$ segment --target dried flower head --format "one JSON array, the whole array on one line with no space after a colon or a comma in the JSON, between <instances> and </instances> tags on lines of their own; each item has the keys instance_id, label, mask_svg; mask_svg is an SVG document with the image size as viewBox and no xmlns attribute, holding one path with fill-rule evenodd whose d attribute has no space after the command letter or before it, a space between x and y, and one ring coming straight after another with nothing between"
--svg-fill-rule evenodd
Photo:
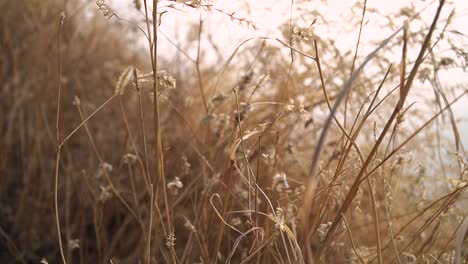
<instances>
[{"instance_id":1,"label":"dried flower head","mask_svg":"<svg viewBox=\"0 0 468 264\"><path fill-rule=\"evenodd\" d=\"M104 162L100 164L97 172L95 177L99 179L100 178L104 175L109 173L112 172L113 168L114 167L110 164L106 162Z\"/></svg>"},{"instance_id":2,"label":"dried flower head","mask_svg":"<svg viewBox=\"0 0 468 264\"><path fill-rule=\"evenodd\" d=\"M183 166L182 164L183 168L183 174L185 175L189 174L190 168L191 168L191 164L188 161L187 157L184 155L182 155L182 160Z\"/></svg>"},{"instance_id":3,"label":"dried flower head","mask_svg":"<svg viewBox=\"0 0 468 264\"><path fill-rule=\"evenodd\" d=\"M402 252L402 256L404 261L403 263L410 264L417 263L417 258L416 256L406 252Z\"/></svg>"},{"instance_id":4,"label":"dried flower head","mask_svg":"<svg viewBox=\"0 0 468 264\"><path fill-rule=\"evenodd\" d=\"M112 193L111 192L111 188L110 186L102 187L104 186L99 186L101 191L98 200L103 203L104 203L108 200L113 197Z\"/></svg>"},{"instance_id":5,"label":"dried flower head","mask_svg":"<svg viewBox=\"0 0 468 264\"><path fill-rule=\"evenodd\" d=\"M174 248L175 246L175 242L176 238L174 233L170 233L170 235L169 233L166 239L166 246L169 248Z\"/></svg>"},{"instance_id":6,"label":"dried flower head","mask_svg":"<svg viewBox=\"0 0 468 264\"><path fill-rule=\"evenodd\" d=\"M73 250L73 249L77 249L80 248L80 239L70 239L72 240L68 240L68 247Z\"/></svg>"},{"instance_id":7,"label":"dried flower head","mask_svg":"<svg viewBox=\"0 0 468 264\"><path fill-rule=\"evenodd\" d=\"M185 217L184 216L185 221L184 226L189 229L189 230L193 232L197 232L197 231L194 225Z\"/></svg>"},{"instance_id":8,"label":"dried flower head","mask_svg":"<svg viewBox=\"0 0 468 264\"><path fill-rule=\"evenodd\" d=\"M306 28L294 27L292 32L293 34L293 40L304 40L306 41L310 39L313 35L312 31L310 27Z\"/></svg>"},{"instance_id":9,"label":"dried flower head","mask_svg":"<svg viewBox=\"0 0 468 264\"><path fill-rule=\"evenodd\" d=\"M288 192L292 191L290 189L290 186L288 182L286 174L283 172L279 172L273 176L273 181L272 188L278 192L281 193Z\"/></svg>"},{"instance_id":10,"label":"dried flower head","mask_svg":"<svg viewBox=\"0 0 468 264\"><path fill-rule=\"evenodd\" d=\"M112 8L110 8L104 0L96 0L96 5L98 6L99 10L103 15L105 17L108 19L109 19L116 14L115 13Z\"/></svg>"},{"instance_id":11,"label":"dried flower head","mask_svg":"<svg viewBox=\"0 0 468 264\"><path fill-rule=\"evenodd\" d=\"M297 186L294 190L294 194L299 195L303 194L306 190L306 189L305 185L299 185L301 186Z\"/></svg>"},{"instance_id":12,"label":"dried flower head","mask_svg":"<svg viewBox=\"0 0 468 264\"><path fill-rule=\"evenodd\" d=\"M276 223L275 222L275 227L281 230L281 231L285 231L286 229L286 224L284 212L282 208L278 207L277 209L276 207L276 215L275 219Z\"/></svg>"},{"instance_id":13,"label":"dried flower head","mask_svg":"<svg viewBox=\"0 0 468 264\"><path fill-rule=\"evenodd\" d=\"M109 172L111 172L113 170L113 166L111 164L104 162L100 164L100 168L101 168Z\"/></svg>"},{"instance_id":14,"label":"dried flower head","mask_svg":"<svg viewBox=\"0 0 468 264\"><path fill-rule=\"evenodd\" d=\"M297 220L298 211L298 207L293 203L289 203L287 208L286 215L286 219L287 219L289 223L295 223Z\"/></svg>"},{"instance_id":15,"label":"dried flower head","mask_svg":"<svg viewBox=\"0 0 468 264\"><path fill-rule=\"evenodd\" d=\"M444 252L441 257L441 262L444 263L454 263L455 259L455 250L449 250L448 252Z\"/></svg>"},{"instance_id":16,"label":"dried flower head","mask_svg":"<svg viewBox=\"0 0 468 264\"><path fill-rule=\"evenodd\" d=\"M162 75L158 75L158 79L159 85L165 88L170 89L175 89L176 87L176 79L172 76L165 74L160 74Z\"/></svg>"},{"instance_id":17,"label":"dried flower head","mask_svg":"<svg viewBox=\"0 0 468 264\"><path fill-rule=\"evenodd\" d=\"M188 6L194 8L198 8L202 5L202 1L200 0L176 0L177 3L180 3Z\"/></svg>"},{"instance_id":18,"label":"dried flower head","mask_svg":"<svg viewBox=\"0 0 468 264\"><path fill-rule=\"evenodd\" d=\"M244 188L242 188L239 184L235 184L233 188L233 192L236 196L245 201L248 200L249 196L249 195L248 191Z\"/></svg>"},{"instance_id":19,"label":"dried flower head","mask_svg":"<svg viewBox=\"0 0 468 264\"><path fill-rule=\"evenodd\" d=\"M65 11L62 11L60 14L59 19L60 17L60 24L63 24L65 20L66 16Z\"/></svg>"},{"instance_id":20,"label":"dried flower head","mask_svg":"<svg viewBox=\"0 0 468 264\"><path fill-rule=\"evenodd\" d=\"M330 222L328 222L324 224L320 224L320 225L317 230L320 239L322 242L325 238L326 234L327 234L330 227L332 223Z\"/></svg>"},{"instance_id":21,"label":"dried flower head","mask_svg":"<svg viewBox=\"0 0 468 264\"><path fill-rule=\"evenodd\" d=\"M251 83L253 75L253 71L249 71L248 73L243 76L242 76L241 80L238 85L240 91L244 90L247 86L248 85Z\"/></svg>"},{"instance_id":22,"label":"dried flower head","mask_svg":"<svg viewBox=\"0 0 468 264\"><path fill-rule=\"evenodd\" d=\"M217 95L213 97L212 102L213 103L219 103L224 101L229 97L223 93L220 93L218 94Z\"/></svg>"},{"instance_id":23,"label":"dried flower head","mask_svg":"<svg viewBox=\"0 0 468 264\"><path fill-rule=\"evenodd\" d=\"M283 107L283 111L288 112L289 112L293 111L295 107L295 103L294 99L290 98L289 97L288 103L286 103Z\"/></svg>"},{"instance_id":24,"label":"dried flower head","mask_svg":"<svg viewBox=\"0 0 468 264\"><path fill-rule=\"evenodd\" d=\"M304 120L302 121L308 122L306 121L310 120L310 116L307 110L305 110L305 107L303 103L299 103L298 108L300 109L298 109L300 117Z\"/></svg>"},{"instance_id":25,"label":"dried flower head","mask_svg":"<svg viewBox=\"0 0 468 264\"><path fill-rule=\"evenodd\" d=\"M231 221L231 225L236 226L238 226L242 224L242 219L241 221L240 217L234 217Z\"/></svg>"},{"instance_id":26,"label":"dried flower head","mask_svg":"<svg viewBox=\"0 0 468 264\"><path fill-rule=\"evenodd\" d=\"M236 110L235 110L233 115L235 122L235 124L238 124L240 120L241 121L245 120L247 118L250 111L251 109L252 111L252 107L251 105L247 103L241 102L239 112Z\"/></svg>"},{"instance_id":27,"label":"dried flower head","mask_svg":"<svg viewBox=\"0 0 468 264\"><path fill-rule=\"evenodd\" d=\"M78 96L75 96L72 102L72 105L77 106L81 105L80 104L80 100Z\"/></svg>"},{"instance_id":28,"label":"dried flower head","mask_svg":"<svg viewBox=\"0 0 468 264\"><path fill-rule=\"evenodd\" d=\"M136 155L135 155L131 153L129 153L125 154L122 158L122 161L123 163L128 165L132 165L136 163L137 159Z\"/></svg>"},{"instance_id":29,"label":"dried flower head","mask_svg":"<svg viewBox=\"0 0 468 264\"><path fill-rule=\"evenodd\" d=\"M125 91L125 88L127 85L131 80L132 75L134 68L133 66L127 66L120 75L116 84L115 93L118 94L123 95Z\"/></svg>"},{"instance_id":30,"label":"dried flower head","mask_svg":"<svg viewBox=\"0 0 468 264\"><path fill-rule=\"evenodd\" d=\"M167 187L169 191L172 195L176 195L180 192L178 191L183 188L183 184L180 180L179 177L175 177L171 182L167 183Z\"/></svg>"}]
</instances>

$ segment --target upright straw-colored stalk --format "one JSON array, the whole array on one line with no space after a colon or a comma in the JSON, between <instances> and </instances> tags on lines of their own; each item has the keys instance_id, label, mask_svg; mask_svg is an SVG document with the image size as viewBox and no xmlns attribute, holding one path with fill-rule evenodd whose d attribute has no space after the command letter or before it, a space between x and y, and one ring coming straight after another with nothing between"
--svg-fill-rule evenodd
<instances>
[{"instance_id":1,"label":"upright straw-colored stalk","mask_svg":"<svg viewBox=\"0 0 468 264\"><path fill-rule=\"evenodd\" d=\"M198 35L197 46L197 53L195 65L197 73L198 80L198 84L200 91L201 96L203 103L204 108L207 115L209 114L209 110L207 101L206 96L204 90L202 76L200 66L201 55L200 57L201 51L201 37L203 25L203 21L201 18L201 12L200 14Z\"/></svg>"},{"instance_id":2,"label":"upright straw-colored stalk","mask_svg":"<svg viewBox=\"0 0 468 264\"><path fill-rule=\"evenodd\" d=\"M61 232L59 215L58 196L58 188L59 172L60 156L61 152L60 135L59 125L60 119L60 104L61 100L62 80L62 57L60 43L60 38L62 26L65 18L65 14L61 12L60 17L57 40L59 60L59 80L57 101L56 122L56 159L55 174L54 197L54 202L56 219L56 223L58 239L60 252L63 263L66 264L66 260L63 247L61 236Z\"/></svg>"},{"instance_id":3,"label":"upright straw-colored stalk","mask_svg":"<svg viewBox=\"0 0 468 264\"><path fill-rule=\"evenodd\" d=\"M147 11L147 0L144 1L146 19L148 32L148 37L150 49L151 61L153 72L153 96L154 106L153 110L154 122L154 127L156 139L156 169L155 176L153 180L153 188L151 202L151 213L153 207L157 201L158 193L158 183L160 179L165 206L166 224L167 235L165 233L166 239L171 239L173 235L173 231L171 217L169 210L170 209L168 199L166 187L166 181L164 173L164 161L163 157L161 133L160 117L159 91L157 74L158 68L158 60L157 56L158 46L157 39L158 41L158 28L159 24L158 13L158 0L153 0L152 21L152 25L153 39L151 40L150 28L151 28ZM151 217L149 227L147 261L151 261L151 239L152 235L153 218ZM171 241L168 241L168 246L171 253L171 259L173 263L177 262L174 250L172 247Z\"/></svg>"}]
</instances>

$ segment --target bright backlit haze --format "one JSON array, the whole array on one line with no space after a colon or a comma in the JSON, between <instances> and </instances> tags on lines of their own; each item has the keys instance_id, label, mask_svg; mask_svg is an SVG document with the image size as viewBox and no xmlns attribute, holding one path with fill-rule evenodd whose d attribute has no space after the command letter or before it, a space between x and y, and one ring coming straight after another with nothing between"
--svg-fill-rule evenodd
<instances>
[{"instance_id":1,"label":"bright backlit haze","mask_svg":"<svg viewBox=\"0 0 468 264\"><path fill-rule=\"evenodd\" d=\"M290 17L296 18L299 12L295 6L291 9L291 1L243 1L219 0L213 2L213 8L222 10L229 14L236 10L235 17L245 19L256 24L257 30L234 22L225 14L215 11L210 12L202 11L200 16L204 22L204 32L213 32L213 42L217 44L221 54L227 59L241 42L249 38L265 36L275 38L283 38L279 30L279 26L288 22ZM296 19L296 26L307 27L317 17L317 22L313 25L315 34L333 36L337 47L343 51L355 48L358 33L358 29L349 19L360 19L361 13L361 8L351 8L358 3L362 6L362 1L351 1L330 0L326 1L309 1L308 10L317 11L322 18L314 16L312 11L310 16ZM376 47L375 43L384 39L393 32L388 28L382 29L386 20L383 15L399 12L403 7L415 6L417 10L425 10L420 14L428 26L437 6L437 1L406 1L402 0L386 1L369 0L367 4L367 12L365 18L358 58L358 63L371 51ZM160 30L173 40L182 39L188 34L196 34L191 26L198 23L200 13L190 8L185 8L180 11L171 11L173 15L164 16ZM453 8L457 12L449 29L455 29L466 36L459 36L464 47L468 47L468 28L464 26L468 13L468 1L454 1L443 11L442 18L447 18ZM457 102L453 107L455 115L460 119L459 127L464 145L468 146L468 97ZM468 84L468 74L459 69L447 71L441 71L441 80L444 85ZM143 18L134 10L133 1L123 0L112 0L112 4L121 17L129 18L136 17ZM163 38L159 40L160 49L169 51L160 54L174 54L178 51ZM398 53L395 57L395 62L398 63L400 56ZM195 49L185 51L190 54L194 54ZM211 58L204 58L205 62ZM141 43L146 43L143 39Z\"/></svg>"}]
</instances>

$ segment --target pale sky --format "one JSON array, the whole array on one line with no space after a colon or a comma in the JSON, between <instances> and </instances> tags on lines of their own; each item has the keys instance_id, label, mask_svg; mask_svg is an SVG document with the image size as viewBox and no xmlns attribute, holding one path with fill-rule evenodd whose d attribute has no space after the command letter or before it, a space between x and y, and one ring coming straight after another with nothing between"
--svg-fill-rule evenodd
<instances>
[{"instance_id":1,"label":"pale sky","mask_svg":"<svg viewBox=\"0 0 468 264\"><path fill-rule=\"evenodd\" d=\"M229 13L236 11L235 17L244 18L255 23L259 29L255 31L231 21L228 16L219 12L202 12L205 30L209 32L215 32L213 41L221 46L221 51L227 59L240 42L249 38L262 36L275 37L281 37L278 31L278 26L289 20L291 4L291 0L280 0L276 1L268 0L213 0L213 7ZM352 15L351 6L360 1L331 0L325 1L308 1L308 10L312 10L309 16L305 16L298 20L298 26L308 26L314 18L313 11L317 10L329 24L327 25L319 18L314 26L314 34L327 34L327 36L336 36L334 39L338 47L342 49L348 49L354 47L357 35L357 29L348 22L350 18L360 19L361 12L356 8L356 14ZM376 47L371 44L371 40L382 40L391 34L392 30L382 30L381 24L385 21L375 10L382 14L387 14L397 12L403 7L413 5L420 11L424 6L429 6L421 15L429 25L439 1L420 0L416 1L394 0L368 0L366 17L361 40L360 54L364 56ZM181 12L175 11L171 14L165 16L160 30L174 39L182 39L194 29L189 27L190 23L198 21L200 13L190 8L183 8ZM441 18L446 18L455 7L456 13L455 19L449 29L455 29L468 36L467 18L468 14L468 0L455 0L446 6ZM459 124L465 147L468 147L468 95L466 98L455 105L454 110L457 117L466 119ZM133 7L133 0L108 0L121 17L131 18L137 14ZM463 83L468 84L468 73L458 70L444 73L441 78L443 82L450 85ZM169 44L161 38L160 45L162 49L171 49ZM461 42L468 51L468 37L461 36ZM293 9L293 16L298 15L299 11ZM398 24L404 21L393 21ZM305 1L295 0L296 3Z\"/></svg>"}]
</instances>

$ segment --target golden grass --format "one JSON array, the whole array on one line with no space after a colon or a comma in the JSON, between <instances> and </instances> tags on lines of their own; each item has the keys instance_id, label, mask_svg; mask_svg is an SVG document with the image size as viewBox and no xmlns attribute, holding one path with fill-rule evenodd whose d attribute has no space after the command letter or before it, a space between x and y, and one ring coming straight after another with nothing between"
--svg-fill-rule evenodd
<instances>
[{"instance_id":1,"label":"golden grass","mask_svg":"<svg viewBox=\"0 0 468 264\"><path fill-rule=\"evenodd\" d=\"M224 62L203 63L202 55L214 51L203 46L203 38L212 33L204 31L200 20L196 39L191 44L196 47L195 58L157 29L165 16L178 15L173 8L191 8L220 13L237 23L256 28L249 20L210 6L203 1L133 1L145 23L141 25L123 18L103 0L90 4L80 1L0 0L0 9L9 11L0 18L1 82L0 148L3 154L0 165L0 263L407 263L466 263L466 198L468 162L450 105L467 95L467 88L442 89L437 76L443 63L436 49L449 25L448 19L441 16L446 1L440 1L432 23L417 35L409 27L418 18L414 15L369 55L358 56L366 9L364 2L356 47L351 53L343 54L325 37L316 36L313 31L315 19L307 29L288 26L283 39L262 37L244 40ZM422 77L428 78L439 98L437 107L430 104L419 108L409 101L408 94L423 87ZM157 38L175 45L178 55L173 61L160 54ZM133 49L128 36L139 33L147 39L147 49ZM389 48L397 48L401 54L400 66L392 65L385 56ZM448 117L453 131L455 145L443 135L443 121ZM420 51L414 62L409 58L411 49ZM382 66L376 76L367 69ZM453 47L458 55L467 53Z\"/></svg>"}]
</instances>

